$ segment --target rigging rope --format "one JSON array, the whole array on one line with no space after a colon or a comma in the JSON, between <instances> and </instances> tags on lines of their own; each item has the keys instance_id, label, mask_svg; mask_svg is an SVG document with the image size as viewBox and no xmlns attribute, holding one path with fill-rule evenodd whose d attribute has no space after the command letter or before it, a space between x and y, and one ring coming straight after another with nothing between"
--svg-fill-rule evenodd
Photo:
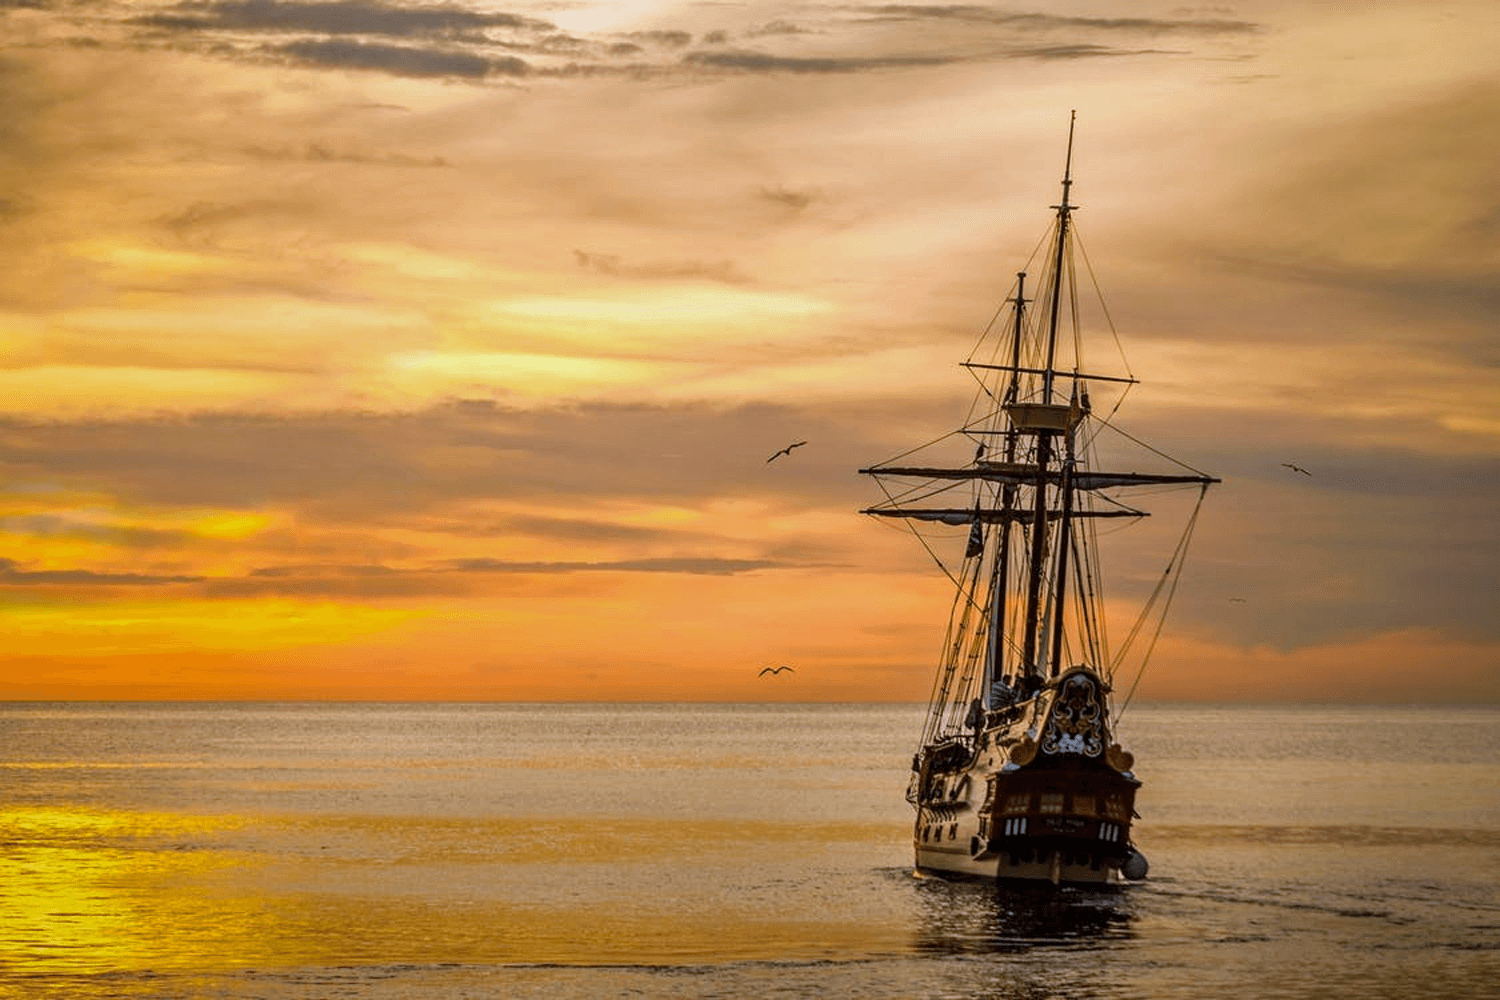
<instances>
[{"instance_id":1,"label":"rigging rope","mask_svg":"<svg viewBox=\"0 0 1500 1000\"><path fill-rule=\"evenodd\" d=\"M1128 439L1134 443L1171 462L1200 476L1207 476L1208 474L1157 449L1128 433L1108 420L1096 417L1104 426Z\"/></svg>"},{"instance_id":2,"label":"rigging rope","mask_svg":"<svg viewBox=\"0 0 1500 1000\"><path fill-rule=\"evenodd\" d=\"M1122 704L1115 714L1113 724L1117 724L1133 698L1165 623L1167 613L1179 582L1187 551L1200 512L1210 484L1203 484L1196 505L1175 551L1147 606L1154 603L1168 574L1172 576L1171 586L1168 590L1150 642L1142 659L1141 665ZM1147 611L1143 609L1142 617L1121 650L1120 659L1124 657L1146 616Z\"/></svg>"},{"instance_id":3,"label":"rigging rope","mask_svg":"<svg viewBox=\"0 0 1500 1000\"><path fill-rule=\"evenodd\" d=\"M1108 309L1107 304L1099 285L1085 246L1074 224L1074 240L1083 258L1086 271L1095 290L1096 296L1115 344L1123 365L1128 376L1134 377L1114 323Z\"/></svg>"}]
</instances>

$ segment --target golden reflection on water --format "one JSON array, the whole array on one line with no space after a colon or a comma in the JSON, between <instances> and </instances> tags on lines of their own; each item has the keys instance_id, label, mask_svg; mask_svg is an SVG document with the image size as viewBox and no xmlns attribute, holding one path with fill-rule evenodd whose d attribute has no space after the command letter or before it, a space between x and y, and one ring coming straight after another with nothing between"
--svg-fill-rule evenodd
<instances>
[{"instance_id":1,"label":"golden reflection on water","mask_svg":"<svg viewBox=\"0 0 1500 1000\"><path fill-rule=\"evenodd\" d=\"M0 968L51 975L152 970L181 972L357 963L456 962L585 964L814 958L899 950L908 932L899 919L850 920L849 909L781 908L759 874L795 851L805 859L842 843L887 841L892 831L883 824L804 825L729 821L430 819L403 817L213 817L56 807L0 809ZM743 879L741 888L705 885L695 872L702 866Z\"/></svg>"},{"instance_id":2,"label":"golden reflection on water","mask_svg":"<svg viewBox=\"0 0 1500 1000\"><path fill-rule=\"evenodd\" d=\"M15 968L87 971L179 965L174 944L183 934L162 935L163 927L190 928L189 937L202 935L221 919L199 896L176 889L189 887L211 870L232 863L227 856L203 849L214 834L234 824L200 817L87 809L22 807L0 810L0 964Z\"/></svg>"}]
</instances>

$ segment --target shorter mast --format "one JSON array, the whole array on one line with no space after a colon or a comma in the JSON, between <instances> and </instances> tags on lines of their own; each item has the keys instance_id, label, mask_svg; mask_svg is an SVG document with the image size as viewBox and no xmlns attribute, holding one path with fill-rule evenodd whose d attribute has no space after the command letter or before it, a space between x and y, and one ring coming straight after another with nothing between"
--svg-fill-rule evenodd
<instances>
[{"instance_id":1,"label":"shorter mast","mask_svg":"<svg viewBox=\"0 0 1500 1000\"><path fill-rule=\"evenodd\" d=\"M1070 426L1065 433L1065 450L1059 487L1062 511L1058 526L1057 561L1054 576L1054 597L1053 634L1051 651L1050 678L1056 678L1060 674L1064 627L1067 575L1074 495L1073 480L1076 462L1074 429ZM1078 407L1078 386L1075 380L1070 401L1070 410Z\"/></svg>"},{"instance_id":2,"label":"shorter mast","mask_svg":"<svg viewBox=\"0 0 1500 1000\"><path fill-rule=\"evenodd\" d=\"M989 668L982 697L988 705L995 678L1005 677L1003 634L1005 621L1011 535L1008 522L1001 525L992 585L990 628ZM1025 271L1017 273L1017 277L1011 357L1011 378L1002 402L1007 405L1016 402L1019 385L1021 350L1024 335ZM1019 435L1013 423L1006 428L1003 461L1007 467L1014 466L1016 449ZM1001 488L1001 514L1009 514L1014 508L1016 484L1007 481Z\"/></svg>"}]
</instances>

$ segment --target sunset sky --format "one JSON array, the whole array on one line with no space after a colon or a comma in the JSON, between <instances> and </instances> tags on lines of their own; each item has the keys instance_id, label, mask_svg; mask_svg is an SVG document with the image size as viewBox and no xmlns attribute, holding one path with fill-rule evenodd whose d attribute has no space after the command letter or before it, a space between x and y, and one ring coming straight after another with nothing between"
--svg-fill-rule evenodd
<instances>
[{"instance_id":1,"label":"sunset sky","mask_svg":"<svg viewBox=\"0 0 1500 1000\"><path fill-rule=\"evenodd\" d=\"M0 635L0 698L223 698L921 701L927 694L949 603L948 583L909 536L857 513L880 495L856 470L947 431L964 415L973 383L958 366L1050 221L1073 108L1076 222L1140 385L1118 419L1132 434L1225 480L1208 498L1173 614L1139 696L1151 699L1500 702L1500 330L1500 9L1490 0L1345 2L932 4L357 0L0 0ZM1124 534L1112 571L1126 596L1166 558ZM773 450L805 438L808 445L768 466Z\"/></svg>"}]
</instances>

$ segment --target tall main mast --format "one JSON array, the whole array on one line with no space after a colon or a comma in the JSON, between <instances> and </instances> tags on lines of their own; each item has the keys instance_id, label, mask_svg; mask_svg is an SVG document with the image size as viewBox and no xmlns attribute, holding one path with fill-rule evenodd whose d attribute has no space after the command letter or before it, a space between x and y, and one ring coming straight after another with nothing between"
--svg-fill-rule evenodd
<instances>
[{"instance_id":1,"label":"tall main mast","mask_svg":"<svg viewBox=\"0 0 1500 1000\"><path fill-rule=\"evenodd\" d=\"M1051 404L1054 376L1054 368L1061 296L1063 267L1070 216L1071 158L1076 118L1076 110L1070 113L1070 126L1060 204L1054 207L1058 214L1057 238L1054 255L1047 352L1043 376L1043 402Z\"/></svg>"},{"instance_id":2,"label":"tall main mast","mask_svg":"<svg viewBox=\"0 0 1500 1000\"><path fill-rule=\"evenodd\" d=\"M1036 472L1029 566L1026 594L1026 624L1023 647L1023 669L1032 674L1042 674L1044 665L1038 661L1037 648L1042 612L1044 571L1047 560L1049 525L1047 517L1047 488L1054 430L1037 427ZM1042 402L1044 406L1052 404L1058 328L1062 293L1062 277L1070 215L1071 161L1076 112L1070 113L1070 127L1060 205L1052 206L1059 213L1053 263L1045 363L1042 373ZM1068 511L1064 494L1064 514L1059 538L1067 538ZM1065 495L1071 484L1064 482ZM1053 634L1061 636L1060 627Z\"/></svg>"}]
</instances>

